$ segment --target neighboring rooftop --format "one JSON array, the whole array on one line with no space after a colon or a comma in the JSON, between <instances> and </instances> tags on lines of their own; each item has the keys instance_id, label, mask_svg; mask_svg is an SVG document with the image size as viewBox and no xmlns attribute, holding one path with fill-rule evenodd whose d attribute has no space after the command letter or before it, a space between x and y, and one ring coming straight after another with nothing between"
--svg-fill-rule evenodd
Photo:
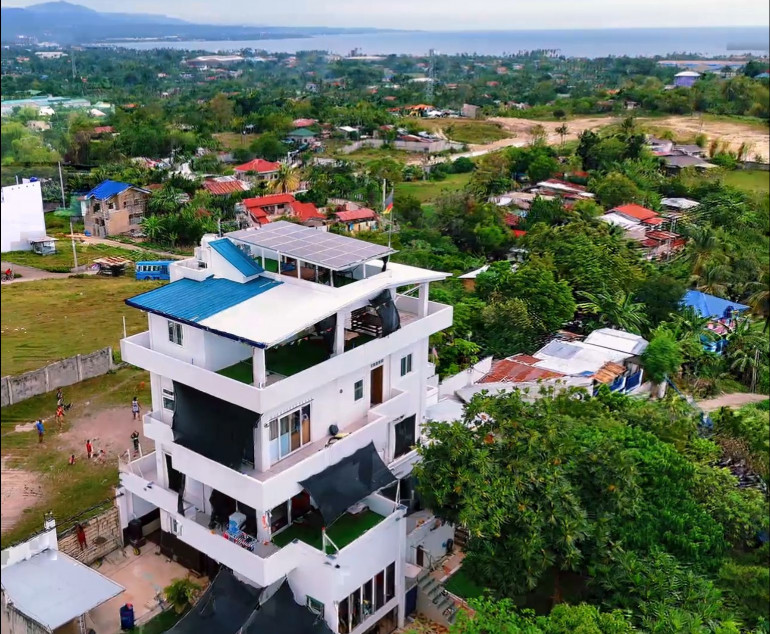
<instances>
[{"instance_id":1,"label":"neighboring rooftop","mask_svg":"<svg viewBox=\"0 0 770 634\"><path fill-rule=\"evenodd\" d=\"M640 221L648 220L648 219L656 217L658 214L654 211L637 204L626 204L614 208L609 211L629 217L635 218Z\"/></svg>"},{"instance_id":2,"label":"neighboring rooftop","mask_svg":"<svg viewBox=\"0 0 770 634\"><path fill-rule=\"evenodd\" d=\"M88 192L85 196L86 199L93 198L99 200L106 200L115 196L129 189L133 189L145 193L149 193L149 191L127 183L109 180L105 180Z\"/></svg>"},{"instance_id":3,"label":"neighboring rooftop","mask_svg":"<svg viewBox=\"0 0 770 634\"><path fill-rule=\"evenodd\" d=\"M256 158L248 162L237 166L233 169L237 172L271 173L277 171L280 167L280 163L268 161L260 158Z\"/></svg>"},{"instance_id":4,"label":"neighboring rooftop","mask_svg":"<svg viewBox=\"0 0 770 634\"><path fill-rule=\"evenodd\" d=\"M222 239L211 241L210 246L242 274L247 277L254 276L264 272L263 268L250 258L230 240L223 238Z\"/></svg>"},{"instance_id":5,"label":"neighboring rooftop","mask_svg":"<svg viewBox=\"0 0 770 634\"><path fill-rule=\"evenodd\" d=\"M673 198L665 198L661 199L661 204L665 207L682 210L682 211L692 209L700 205L698 201L685 198L675 197Z\"/></svg>"},{"instance_id":6,"label":"neighboring rooftop","mask_svg":"<svg viewBox=\"0 0 770 634\"><path fill-rule=\"evenodd\" d=\"M92 569L60 551L47 549L23 561L2 568L2 584L7 600L19 612L51 632L95 608L123 592L124 588Z\"/></svg>"},{"instance_id":7,"label":"neighboring rooftop","mask_svg":"<svg viewBox=\"0 0 770 634\"><path fill-rule=\"evenodd\" d=\"M367 208L362 208L354 210L335 212L335 215L340 221L345 222L366 221L375 220L377 217L376 213L372 210Z\"/></svg>"},{"instance_id":8,"label":"neighboring rooftop","mask_svg":"<svg viewBox=\"0 0 770 634\"><path fill-rule=\"evenodd\" d=\"M592 331L584 340L584 343L630 354L639 355L646 349L648 342L641 336L625 331L609 328L603 328Z\"/></svg>"},{"instance_id":9,"label":"neighboring rooftop","mask_svg":"<svg viewBox=\"0 0 770 634\"><path fill-rule=\"evenodd\" d=\"M749 306L718 297L695 290L690 290L686 292L681 301L682 305L693 308L701 317L708 317L719 319L731 315L733 311L741 312L748 310Z\"/></svg>"},{"instance_id":10,"label":"neighboring rooftop","mask_svg":"<svg viewBox=\"0 0 770 634\"><path fill-rule=\"evenodd\" d=\"M248 191L250 188L248 184L242 181L235 179L231 180L205 180L202 185L204 189L215 195L228 195L245 191Z\"/></svg>"},{"instance_id":11,"label":"neighboring rooftop","mask_svg":"<svg viewBox=\"0 0 770 634\"><path fill-rule=\"evenodd\" d=\"M283 221L278 221L254 230L243 230L227 233L229 238L272 251L335 271L346 270L370 260L385 257L395 252L392 248L371 243Z\"/></svg>"}]
</instances>

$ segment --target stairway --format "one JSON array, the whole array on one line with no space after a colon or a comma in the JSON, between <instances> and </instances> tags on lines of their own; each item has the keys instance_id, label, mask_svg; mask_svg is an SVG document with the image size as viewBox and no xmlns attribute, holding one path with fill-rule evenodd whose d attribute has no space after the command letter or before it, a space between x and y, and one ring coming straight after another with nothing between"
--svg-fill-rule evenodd
<instances>
[{"instance_id":1,"label":"stairway","mask_svg":"<svg viewBox=\"0 0 770 634\"><path fill-rule=\"evenodd\" d=\"M465 550L470 537L468 529L463 527L458 526L455 528L454 539L454 547L460 550Z\"/></svg>"},{"instance_id":2,"label":"stairway","mask_svg":"<svg viewBox=\"0 0 770 634\"><path fill-rule=\"evenodd\" d=\"M442 583L438 581L427 572L423 572L418 578L418 611L430 620L448 627L456 620L458 610L451 595L447 592Z\"/></svg>"}]
</instances>

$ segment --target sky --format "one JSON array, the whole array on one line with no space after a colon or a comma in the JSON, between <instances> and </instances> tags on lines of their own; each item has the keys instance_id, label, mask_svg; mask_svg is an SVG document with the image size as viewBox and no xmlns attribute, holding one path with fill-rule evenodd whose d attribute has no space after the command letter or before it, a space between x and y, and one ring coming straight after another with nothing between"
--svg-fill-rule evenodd
<instances>
[{"instance_id":1,"label":"sky","mask_svg":"<svg viewBox=\"0 0 770 634\"><path fill-rule=\"evenodd\" d=\"M762 26L770 23L770 6L766 0L444 0L285 0L278 2L267 0L165 0L124 0L120 4L110 0L75 0L79 4L100 11L159 13L193 22L212 24L361 27L396 28L430 30L463 30L484 29L505 30L709 26ZM36 5L40 0L1 0L2 7Z\"/></svg>"}]
</instances>

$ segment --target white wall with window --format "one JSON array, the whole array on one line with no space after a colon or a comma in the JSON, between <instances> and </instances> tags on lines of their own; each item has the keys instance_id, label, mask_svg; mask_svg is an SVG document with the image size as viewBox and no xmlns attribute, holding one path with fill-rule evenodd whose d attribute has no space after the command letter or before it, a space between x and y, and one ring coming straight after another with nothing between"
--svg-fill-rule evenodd
<instances>
[{"instance_id":1,"label":"white wall with window","mask_svg":"<svg viewBox=\"0 0 770 634\"><path fill-rule=\"evenodd\" d=\"M200 367L205 367L204 330L169 320L159 315L149 314L149 322L150 342L153 350ZM169 324L178 324L179 328L173 327ZM179 342L178 334L181 338L181 345Z\"/></svg>"}]
</instances>

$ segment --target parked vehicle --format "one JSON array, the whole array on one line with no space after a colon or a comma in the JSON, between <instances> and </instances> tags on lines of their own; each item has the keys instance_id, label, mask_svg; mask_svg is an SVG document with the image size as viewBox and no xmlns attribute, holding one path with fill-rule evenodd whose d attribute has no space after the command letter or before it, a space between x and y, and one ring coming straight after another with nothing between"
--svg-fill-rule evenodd
<instances>
[{"instance_id":1,"label":"parked vehicle","mask_svg":"<svg viewBox=\"0 0 770 634\"><path fill-rule=\"evenodd\" d=\"M146 279L155 280L170 280L169 270L169 266L173 261L143 261L136 263L136 280L142 280Z\"/></svg>"}]
</instances>

